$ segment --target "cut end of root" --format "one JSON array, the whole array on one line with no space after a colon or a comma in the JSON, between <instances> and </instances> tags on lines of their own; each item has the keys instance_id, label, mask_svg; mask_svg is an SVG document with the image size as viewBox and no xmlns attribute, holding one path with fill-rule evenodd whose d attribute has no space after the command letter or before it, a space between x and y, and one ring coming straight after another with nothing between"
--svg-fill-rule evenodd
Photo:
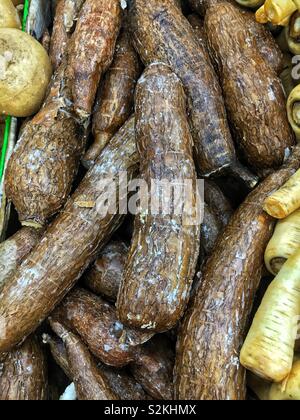
<instances>
[{"instance_id":1,"label":"cut end of root","mask_svg":"<svg viewBox=\"0 0 300 420\"><path fill-rule=\"evenodd\" d=\"M286 209L282 205L282 203L278 202L276 199L271 196L266 199L263 208L269 215L277 219L282 219L286 217L287 217Z\"/></svg>"},{"instance_id":2,"label":"cut end of root","mask_svg":"<svg viewBox=\"0 0 300 420\"><path fill-rule=\"evenodd\" d=\"M287 260L287 258L281 257L275 257L270 261L270 265L271 273L276 276L279 272Z\"/></svg>"},{"instance_id":3,"label":"cut end of root","mask_svg":"<svg viewBox=\"0 0 300 420\"><path fill-rule=\"evenodd\" d=\"M299 128L300 126L300 102L298 101L296 102L294 102L292 109L292 116L295 126L296 124Z\"/></svg>"}]
</instances>

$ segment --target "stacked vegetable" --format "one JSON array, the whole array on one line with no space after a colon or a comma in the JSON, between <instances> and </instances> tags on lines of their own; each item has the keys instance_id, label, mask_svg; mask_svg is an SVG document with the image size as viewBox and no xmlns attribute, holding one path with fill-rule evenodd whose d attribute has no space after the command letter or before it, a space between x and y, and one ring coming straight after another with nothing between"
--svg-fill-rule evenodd
<instances>
[{"instance_id":1,"label":"stacked vegetable","mask_svg":"<svg viewBox=\"0 0 300 420\"><path fill-rule=\"evenodd\" d=\"M17 143L5 169L5 193L17 212L19 224L9 224L8 239L0 244L0 399L67 399L91 400L154 399L224 399L241 400L247 398L246 368L252 371L247 383L261 399L299 399L299 355L296 350L297 324L300 313L300 237L298 225L300 214L300 149L295 140L300 134L298 87L291 75L290 36L297 44L298 18L296 0L287 7L279 1L259 1L191 0L182 8L178 0L132 0L126 4L117 0L60 0L53 2L54 20L38 31L22 32L20 19L12 1L0 2L0 61L0 111L5 116L19 117ZM168 198L160 186L153 189L153 180L181 185L188 179L192 187L189 197L168 213L160 206L156 212L140 200L134 219L126 215L126 210L133 202L131 181L137 179L163 204ZM247 335L250 319L262 278L266 281L265 266L275 277L266 292ZM276 41L269 29L255 20L255 14L243 6L257 9L257 19L290 26ZM115 195L120 195L114 211L101 212L106 180L117 185L115 192L108 191L104 205ZM196 216L199 209L198 176L205 178L203 199L204 217L202 222ZM28 20L34 19L42 3L32 0ZM281 80L285 81L286 93L282 88Z\"/></svg>"}]
</instances>

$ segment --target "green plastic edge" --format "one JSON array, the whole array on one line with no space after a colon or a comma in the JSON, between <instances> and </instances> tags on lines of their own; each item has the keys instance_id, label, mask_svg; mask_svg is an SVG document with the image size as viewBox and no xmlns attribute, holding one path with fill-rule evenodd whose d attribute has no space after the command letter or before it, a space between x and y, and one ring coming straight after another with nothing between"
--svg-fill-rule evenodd
<instances>
[{"instance_id":1,"label":"green plastic edge","mask_svg":"<svg viewBox=\"0 0 300 420\"><path fill-rule=\"evenodd\" d=\"M1 150L0 165L0 181L1 183L4 174L5 164L8 145L10 133L11 123L12 118L13 117L9 116L5 118L5 128L3 141ZM22 30L25 31L26 29L26 25L28 17L29 11L30 0L25 0L24 4L24 8L22 22Z\"/></svg>"}]
</instances>

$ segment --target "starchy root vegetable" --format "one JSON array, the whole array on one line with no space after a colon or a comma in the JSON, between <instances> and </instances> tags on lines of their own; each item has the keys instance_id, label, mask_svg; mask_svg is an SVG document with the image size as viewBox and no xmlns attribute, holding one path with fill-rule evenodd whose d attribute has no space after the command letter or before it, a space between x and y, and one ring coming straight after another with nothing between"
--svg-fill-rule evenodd
<instances>
[{"instance_id":1,"label":"starchy root vegetable","mask_svg":"<svg viewBox=\"0 0 300 420\"><path fill-rule=\"evenodd\" d=\"M53 358L56 363L62 370L69 379L72 380L72 374L69 365L68 358L65 346L63 342L60 338L48 335L49 334L44 334L43 336L43 340L44 344L48 344L50 348L51 354Z\"/></svg>"},{"instance_id":2,"label":"starchy root vegetable","mask_svg":"<svg viewBox=\"0 0 300 420\"><path fill-rule=\"evenodd\" d=\"M66 329L62 324L55 320L51 320L50 324L55 333L63 340L66 350L69 367L74 383L78 400L117 400L118 398L116 394L112 391L104 374L98 369L96 361L87 348L76 335Z\"/></svg>"},{"instance_id":3,"label":"starchy root vegetable","mask_svg":"<svg viewBox=\"0 0 300 420\"><path fill-rule=\"evenodd\" d=\"M216 215L222 224L223 228L227 225L230 219L233 214L233 209L231 204L220 188L218 186L216 183L210 180L205 180L204 189L204 201L209 207Z\"/></svg>"},{"instance_id":4,"label":"starchy root vegetable","mask_svg":"<svg viewBox=\"0 0 300 420\"><path fill-rule=\"evenodd\" d=\"M120 367L124 366L133 360L135 355L135 347L150 339L153 334L132 330L123 325L117 318L115 308L100 297L82 289L75 289L69 294L51 316L51 320L64 323L66 327L75 333L78 334L94 355L106 364L111 366Z\"/></svg>"},{"instance_id":5,"label":"starchy root vegetable","mask_svg":"<svg viewBox=\"0 0 300 420\"><path fill-rule=\"evenodd\" d=\"M110 386L117 396L122 400L148 400L149 396L145 392L141 385L130 375L129 375L125 369L121 370L119 369L111 368L99 362L98 368L102 371L106 378Z\"/></svg>"},{"instance_id":6,"label":"starchy root vegetable","mask_svg":"<svg viewBox=\"0 0 300 420\"><path fill-rule=\"evenodd\" d=\"M96 257L100 247L106 243L124 218L117 209L116 214L104 214L103 203L107 199L103 195L103 184L100 180L117 179L120 174L127 172L127 178L129 183L137 170L138 161L134 133L134 121L132 117L120 130L101 154L95 165L87 174L67 204L63 211L49 227L42 239L29 256L16 271L10 280L1 291L0 296L1 303L0 312L0 353L9 351L33 331L53 310L73 286L88 266ZM127 193L122 188L118 195L121 201L127 198Z\"/></svg>"},{"instance_id":7,"label":"starchy root vegetable","mask_svg":"<svg viewBox=\"0 0 300 420\"><path fill-rule=\"evenodd\" d=\"M109 300L115 302L117 299L118 292L123 278L123 273L128 254L128 247L123 241L113 241L104 248L100 256L90 268L84 277L84 283L87 288L95 293L95 294L103 296Z\"/></svg>"},{"instance_id":8,"label":"starchy root vegetable","mask_svg":"<svg viewBox=\"0 0 300 420\"><path fill-rule=\"evenodd\" d=\"M19 348L17 348L8 354L0 368L0 400L18 400L25 401L32 400L46 400L48 395L47 382L47 368L45 355L38 340L34 336L30 336Z\"/></svg>"},{"instance_id":9,"label":"starchy root vegetable","mask_svg":"<svg viewBox=\"0 0 300 420\"><path fill-rule=\"evenodd\" d=\"M23 225L32 225L37 226L44 225L49 218L60 210L67 200L79 165L81 155L84 149L85 140L82 132L72 113L72 107L68 83L65 74L65 68L63 64L54 77L49 94L42 109L33 119L26 124L22 131L18 142L8 164L6 175L6 190L7 196L14 204L18 212L19 218Z\"/></svg>"},{"instance_id":10,"label":"starchy root vegetable","mask_svg":"<svg viewBox=\"0 0 300 420\"><path fill-rule=\"evenodd\" d=\"M278 221L273 235L266 249L265 254L265 263L267 268L272 274L276 276L288 258L297 251L300 247L300 210L297 210L286 218Z\"/></svg>"},{"instance_id":11,"label":"starchy root vegetable","mask_svg":"<svg viewBox=\"0 0 300 420\"><path fill-rule=\"evenodd\" d=\"M269 195L266 199L264 203L264 210L270 215L275 218L280 219L284 219L295 211L300 208L300 170L297 170L287 181L283 186L276 191Z\"/></svg>"},{"instance_id":12,"label":"starchy root vegetable","mask_svg":"<svg viewBox=\"0 0 300 420\"><path fill-rule=\"evenodd\" d=\"M137 383L129 373L123 369L118 369L112 368L97 361L97 369L101 371L105 376L110 387L115 394L122 400L143 400L148 399L148 397L140 384ZM50 346L52 355L57 363L64 371L70 380L74 380L69 367L68 356L63 342L59 339L48 336L46 336L45 340ZM82 362L79 367L82 368Z\"/></svg>"},{"instance_id":13,"label":"starchy root vegetable","mask_svg":"<svg viewBox=\"0 0 300 420\"><path fill-rule=\"evenodd\" d=\"M287 104L287 108L288 118L294 132L298 141L300 140L300 85L297 85L291 92L288 98Z\"/></svg>"},{"instance_id":14,"label":"starchy root vegetable","mask_svg":"<svg viewBox=\"0 0 300 420\"><path fill-rule=\"evenodd\" d=\"M251 40L251 33L244 24L244 19L238 8L225 1L209 8L205 17L205 25L210 53L218 68L229 118L236 136L238 147L249 164L257 170L261 170L280 166L294 142L293 136L287 119L284 94L280 80L265 61ZM232 31L233 26L236 30Z\"/></svg>"},{"instance_id":15,"label":"starchy root vegetable","mask_svg":"<svg viewBox=\"0 0 300 420\"><path fill-rule=\"evenodd\" d=\"M296 147L286 166L271 175L258 186L247 198L231 219L220 238L211 257L203 268L201 282L191 306L186 315L179 335L177 347L177 357L175 373L176 393L175 397L181 399L202 399L231 400L244 399L246 391L245 380L245 371L239 362L238 354L244 339L256 291L260 282L263 264L264 251L271 236L274 220L263 211L262 205L267 195L284 183L299 166L300 148Z\"/></svg>"},{"instance_id":16,"label":"starchy root vegetable","mask_svg":"<svg viewBox=\"0 0 300 420\"><path fill-rule=\"evenodd\" d=\"M249 12L243 9L237 8L243 20L245 26L251 35L252 41L254 44L256 49L260 54L269 66L278 74L280 73L283 67L283 56L282 52L268 28L263 25L259 24L255 19L255 17L252 12Z\"/></svg>"},{"instance_id":17,"label":"starchy root vegetable","mask_svg":"<svg viewBox=\"0 0 300 420\"><path fill-rule=\"evenodd\" d=\"M269 287L255 316L251 327L241 351L240 360L243 366L267 380L275 382L280 382L287 378L290 373L292 367L297 329L297 324L300 311L300 250L298 249L287 261L283 266Z\"/></svg>"},{"instance_id":18,"label":"starchy root vegetable","mask_svg":"<svg viewBox=\"0 0 300 420\"><path fill-rule=\"evenodd\" d=\"M187 16L187 18L193 28L198 41L202 45L203 49L203 52L207 54L206 56L208 61L210 60L209 55L206 48L206 39L204 31L204 23L202 19L196 14L195 13Z\"/></svg>"},{"instance_id":19,"label":"starchy root vegetable","mask_svg":"<svg viewBox=\"0 0 300 420\"><path fill-rule=\"evenodd\" d=\"M14 5L11 0L1 0L0 3L0 28L14 28L21 29L21 24L19 16L17 11Z\"/></svg>"},{"instance_id":20,"label":"starchy root vegetable","mask_svg":"<svg viewBox=\"0 0 300 420\"><path fill-rule=\"evenodd\" d=\"M201 230L200 255L202 260L209 256L213 250L219 235L222 230L222 225L216 214L210 208L206 203L204 206L204 217L203 221L201 225Z\"/></svg>"},{"instance_id":21,"label":"starchy root vegetable","mask_svg":"<svg viewBox=\"0 0 300 420\"><path fill-rule=\"evenodd\" d=\"M68 43L72 33L80 10L85 0L58 0L56 5L55 16L53 26L50 49L50 56L53 67L57 69L62 62L64 57L67 53Z\"/></svg>"},{"instance_id":22,"label":"starchy root vegetable","mask_svg":"<svg viewBox=\"0 0 300 420\"><path fill-rule=\"evenodd\" d=\"M119 0L108 0L104 2L97 0L86 0L80 11L76 27L71 39L70 46L68 49L68 65L69 73L72 83L72 92L75 110L79 118L84 120L90 116L95 98L98 85L101 77L109 67L113 59L116 42L121 25L121 8Z\"/></svg>"},{"instance_id":23,"label":"starchy root vegetable","mask_svg":"<svg viewBox=\"0 0 300 420\"><path fill-rule=\"evenodd\" d=\"M130 369L137 382L141 384L148 394L155 400L172 400L174 395L173 376L173 371L175 355L171 347L171 343L164 335L158 335L143 346L139 347L136 354L135 362L130 365Z\"/></svg>"},{"instance_id":24,"label":"starchy root vegetable","mask_svg":"<svg viewBox=\"0 0 300 420\"><path fill-rule=\"evenodd\" d=\"M191 181L191 191L185 199L181 195L180 202L172 202L171 192L168 200L167 193L157 186L151 194L151 199L163 204L164 208L159 204L156 211L152 201L151 208L143 208L136 217L134 233L122 284L118 295L117 306L118 316L123 323L132 327L161 332L171 329L180 319L188 302L199 251L200 228L199 205L197 194L196 173L192 153L193 142L189 129L186 113L186 99L181 82L167 65L160 63L154 63L148 67L138 83L136 93L136 139L141 162L140 169L140 177L146 182L150 192L152 181L167 181L178 186L187 180ZM179 204L180 208L174 208Z\"/></svg>"},{"instance_id":25,"label":"starchy root vegetable","mask_svg":"<svg viewBox=\"0 0 300 420\"><path fill-rule=\"evenodd\" d=\"M288 377L283 383L276 384L272 384L270 389L269 400L300 400L300 357L296 353L293 364L292 369Z\"/></svg>"},{"instance_id":26,"label":"starchy root vegetable","mask_svg":"<svg viewBox=\"0 0 300 420\"><path fill-rule=\"evenodd\" d=\"M227 121L226 113L221 91L216 74L204 48L198 41L192 27L171 0L150 0L146 3L142 0L133 0L130 5L130 30L132 34L134 44L143 62L147 65L155 61L161 61L169 65L172 69L181 79L189 98L188 104L197 162L202 175L207 176L229 167L239 177L252 187L257 183L257 179L237 162L233 143Z\"/></svg>"},{"instance_id":27,"label":"starchy root vegetable","mask_svg":"<svg viewBox=\"0 0 300 420\"><path fill-rule=\"evenodd\" d=\"M47 53L49 55L51 39L51 37L48 29L46 28L43 34L40 42Z\"/></svg>"},{"instance_id":28,"label":"starchy root vegetable","mask_svg":"<svg viewBox=\"0 0 300 420\"><path fill-rule=\"evenodd\" d=\"M4 242L0 243L0 288L2 287L5 281L9 278L20 263L31 251L38 242L42 234L42 230L28 227L24 227L15 234Z\"/></svg>"},{"instance_id":29,"label":"starchy root vegetable","mask_svg":"<svg viewBox=\"0 0 300 420\"><path fill-rule=\"evenodd\" d=\"M296 11L298 6L300 6L300 1L298 5L298 0L266 0L262 7L256 11L256 18L258 22L263 23L271 22L272 24L285 26L288 25L291 15Z\"/></svg>"},{"instance_id":30,"label":"starchy root vegetable","mask_svg":"<svg viewBox=\"0 0 300 420\"><path fill-rule=\"evenodd\" d=\"M0 114L8 115L12 115L16 117L26 117L31 115L38 111L45 96L52 72L50 60L44 48L31 36L17 29L11 28L0 28L0 66L1 70L0 83Z\"/></svg>"},{"instance_id":31,"label":"starchy root vegetable","mask_svg":"<svg viewBox=\"0 0 300 420\"><path fill-rule=\"evenodd\" d=\"M93 144L87 152L82 161L87 168L91 167L100 153L116 132L126 121L131 114L133 109L134 93L137 80L141 72L141 65L137 54L131 44L127 30L125 29L118 38L114 59L102 82L100 84L99 90L93 117L93 132L95 140Z\"/></svg>"}]
</instances>

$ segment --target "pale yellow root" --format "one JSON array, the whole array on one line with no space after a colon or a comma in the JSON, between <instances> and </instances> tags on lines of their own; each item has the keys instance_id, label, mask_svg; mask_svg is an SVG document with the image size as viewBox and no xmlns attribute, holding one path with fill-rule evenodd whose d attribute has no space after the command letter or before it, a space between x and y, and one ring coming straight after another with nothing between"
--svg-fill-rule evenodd
<instances>
[{"instance_id":1,"label":"pale yellow root","mask_svg":"<svg viewBox=\"0 0 300 420\"><path fill-rule=\"evenodd\" d=\"M298 170L281 188L274 193L269 196L265 201L263 207L266 212L273 217L278 219L282 219L288 216L300 208L300 170Z\"/></svg>"},{"instance_id":2,"label":"pale yellow root","mask_svg":"<svg viewBox=\"0 0 300 420\"><path fill-rule=\"evenodd\" d=\"M289 375L283 382L279 383L271 383L266 381L250 372L248 372L247 377L247 385L255 394L260 400L300 400L300 360L299 355L296 355L293 364L292 369Z\"/></svg>"},{"instance_id":3,"label":"pale yellow root","mask_svg":"<svg viewBox=\"0 0 300 420\"><path fill-rule=\"evenodd\" d=\"M288 25L290 18L295 11L297 11L297 6L295 1L291 0L266 0L264 4L261 8L257 10L256 14L256 18L258 22L263 23L271 22L271 24L284 26Z\"/></svg>"},{"instance_id":4,"label":"pale yellow root","mask_svg":"<svg viewBox=\"0 0 300 420\"><path fill-rule=\"evenodd\" d=\"M297 326L300 313L300 249L283 265L281 270L269 287L255 316L251 327L242 349L240 357L241 363L244 367L261 377L269 381L276 382L280 382L287 378L291 371L293 362L295 341L297 336Z\"/></svg>"},{"instance_id":5,"label":"pale yellow root","mask_svg":"<svg viewBox=\"0 0 300 420\"><path fill-rule=\"evenodd\" d=\"M265 254L265 264L269 272L273 274L273 275L277 275L280 270L287 259L291 257L300 247L300 209L299 209L286 218L278 221L273 235L266 249Z\"/></svg>"},{"instance_id":6,"label":"pale yellow root","mask_svg":"<svg viewBox=\"0 0 300 420\"><path fill-rule=\"evenodd\" d=\"M289 375L283 383L277 384L273 384L270 389L269 400L300 400L300 360L299 356L295 357L292 369Z\"/></svg>"},{"instance_id":7,"label":"pale yellow root","mask_svg":"<svg viewBox=\"0 0 300 420\"><path fill-rule=\"evenodd\" d=\"M0 28L14 28L21 29L21 24L19 16L17 11L14 5L11 0L0 0Z\"/></svg>"}]
</instances>

